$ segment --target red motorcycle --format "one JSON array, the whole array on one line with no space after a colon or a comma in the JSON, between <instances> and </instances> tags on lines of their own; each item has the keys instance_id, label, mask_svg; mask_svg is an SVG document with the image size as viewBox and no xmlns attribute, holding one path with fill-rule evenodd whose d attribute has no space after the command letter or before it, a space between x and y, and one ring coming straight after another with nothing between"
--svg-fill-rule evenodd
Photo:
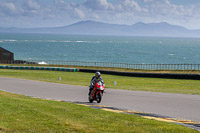
<instances>
[{"instance_id":1,"label":"red motorcycle","mask_svg":"<svg viewBox=\"0 0 200 133\"><path fill-rule=\"evenodd\" d=\"M89 101L91 104L94 100L98 102L96 103L100 103L102 99L102 98L105 88L104 84L100 81L97 81L94 85L94 87L90 95L89 96Z\"/></svg>"}]
</instances>

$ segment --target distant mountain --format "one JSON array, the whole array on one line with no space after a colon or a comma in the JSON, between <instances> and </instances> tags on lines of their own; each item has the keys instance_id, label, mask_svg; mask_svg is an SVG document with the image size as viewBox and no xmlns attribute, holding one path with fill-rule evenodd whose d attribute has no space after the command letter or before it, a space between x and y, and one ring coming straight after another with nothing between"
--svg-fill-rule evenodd
<instances>
[{"instance_id":1,"label":"distant mountain","mask_svg":"<svg viewBox=\"0 0 200 133\"><path fill-rule=\"evenodd\" d=\"M198 30L190 30L180 26L174 25L169 24L165 22L157 23L150 23L146 24L141 22L131 25L127 25L111 24L88 20L86 21L81 21L70 25L59 27L55 27L35 28L1 28L0 26L0 32L13 33L44 33L65 34L73 34L94 35L114 35L135 36L154 36L173 37L200 37L200 29Z\"/></svg>"}]
</instances>

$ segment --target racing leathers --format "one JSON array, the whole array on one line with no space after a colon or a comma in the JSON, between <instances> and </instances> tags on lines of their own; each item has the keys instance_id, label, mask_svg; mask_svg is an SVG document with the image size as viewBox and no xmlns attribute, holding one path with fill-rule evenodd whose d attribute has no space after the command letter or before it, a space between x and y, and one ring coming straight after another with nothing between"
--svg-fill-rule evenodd
<instances>
[{"instance_id":1,"label":"racing leathers","mask_svg":"<svg viewBox=\"0 0 200 133\"><path fill-rule=\"evenodd\" d=\"M89 94L90 96L92 89L93 91L94 85L97 81L101 81L102 83L102 85L103 83L105 87L105 84L102 78L103 77L101 77L97 79L96 76L93 76L91 80L91 82L89 90Z\"/></svg>"}]
</instances>

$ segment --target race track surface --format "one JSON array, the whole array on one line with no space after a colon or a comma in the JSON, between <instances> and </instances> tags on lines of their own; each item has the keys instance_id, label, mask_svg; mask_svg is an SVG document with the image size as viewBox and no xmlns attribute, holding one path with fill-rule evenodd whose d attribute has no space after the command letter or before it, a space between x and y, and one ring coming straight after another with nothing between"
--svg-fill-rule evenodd
<instances>
[{"instance_id":1,"label":"race track surface","mask_svg":"<svg viewBox=\"0 0 200 133\"><path fill-rule=\"evenodd\" d=\"M113 107L132 110L135 111L145 112L157 114L167 116L174 117L180 119L185 119L195 121L200 121L200 95L173 94L167 93L148 92L132 91L124 90L110 89L106 89L106 93L104 94L103 99L100 105L112 106ZM28 96L54 99L59 100L63 100L73 102L77 102L84 103L88 102L88 87L61 84L44 82L28 80L9 78L0 77L0 90L1 90L18 94L22 94ZM93 103L96 104L98 103Z\"/></svg>"}]
</instances>

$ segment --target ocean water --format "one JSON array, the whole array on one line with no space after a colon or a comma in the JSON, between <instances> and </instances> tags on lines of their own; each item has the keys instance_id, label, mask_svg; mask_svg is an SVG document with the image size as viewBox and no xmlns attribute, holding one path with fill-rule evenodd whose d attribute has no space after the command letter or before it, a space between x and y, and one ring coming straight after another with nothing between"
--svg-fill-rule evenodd
<instances>
[{"instance_id":1,"label":"ocean water","mask_svg":"<svg viewBox=\"0 0 200 133\"><path fill-rule=\"evenodd\" d=\"M173 38L151 37L136 37L114 36L103 36L81 35L64 35L42 34L22 34L0 33L0 46L13 52L16 60L41 60L45 61L50 60L77 61L105 62L115 62L137 64L182 64L186 63L193 64L200 64L200 38Z\"/></svg>"}]
</instances>

